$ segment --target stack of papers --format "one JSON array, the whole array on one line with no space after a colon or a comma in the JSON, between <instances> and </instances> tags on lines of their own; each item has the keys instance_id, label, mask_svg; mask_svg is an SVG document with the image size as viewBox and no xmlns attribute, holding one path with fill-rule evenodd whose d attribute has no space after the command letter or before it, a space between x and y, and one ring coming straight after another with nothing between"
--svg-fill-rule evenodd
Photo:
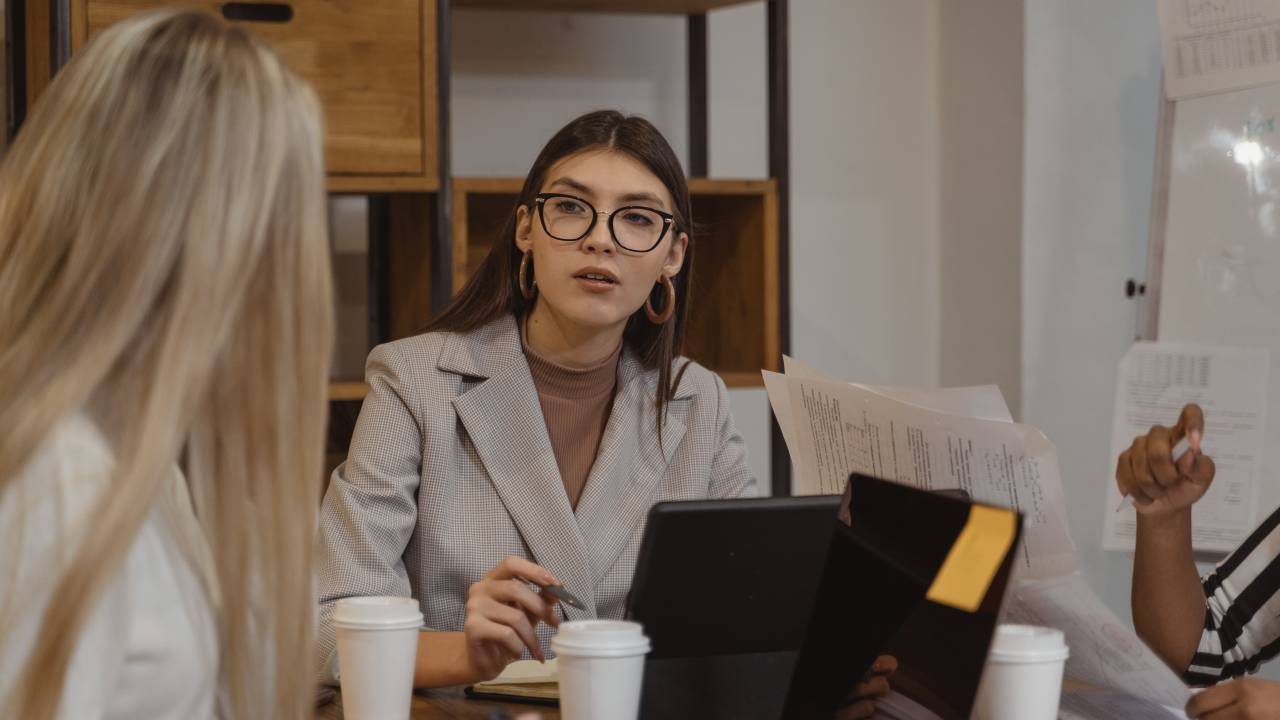
<instances>
[{"instance_id":1,"label":"stack of papers","mask_svg":"<svg viewBox=\"0 0 1280 720\"><path fill-rule=\"evenodd\" d=\"M794 465L793 495L842 494L850 472L857 472L927 490L963 489L977 502L1016 509L1024 515L1024 545L1020 553L1019 578L1050 578L1076 570L1075 549L1068 530L1055 447L1038 429L1013 423L1003 397L995 386L947 389L933 391L854 385L824 375L790 358L785 359L786 375L764 372L766 387Z\"/></svg>"},{"instance_id":2,"label":"stack of papers","mask_svg":"<svg viewBox=\"0 0 1280 720\"><path fill-rule=\"evenodd\" d=\"M963 489L977 502L1016 509L1024 515L1024 531L1013 584L1005 604L1005 621L1050 626L1063 630L1071 652L1065 675L1092 692L1064 694L1064 718L1174 717L1190 696L1188 688L1140 639L1105 606L1080 575L1068 527L1056 448L1038 429L1013 422L1002 396L995 386L927 390L856 385L827 376L786 357L784 374L764 372L766 388L794 466L793 495L841 494L850 473L858 472L928 490ZM892 717L913 717L901 704L894 704ZM1133 711L1115 715L1116 706Z\"/></svg>"}]
</instances>

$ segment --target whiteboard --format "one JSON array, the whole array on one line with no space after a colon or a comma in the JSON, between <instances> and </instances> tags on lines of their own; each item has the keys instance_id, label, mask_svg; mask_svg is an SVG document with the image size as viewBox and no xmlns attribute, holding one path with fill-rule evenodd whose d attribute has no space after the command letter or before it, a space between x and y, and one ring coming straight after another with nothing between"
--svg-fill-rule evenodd
<instances>
[{"instance_id":1,"label":"whiteboard","mask_svg":"<svg viewBox=\"0 0 1280 720\"><path fill-rule=\"evenodd\" d=\"M1150 277L1154 279L1148 328L1162 341L1270 348L1272 362L1263 455L1258 478L1258 518L1280 506L1280 131L1280 83L1166 103L1162 116L1161 155L1157 168L1158 187L1153 206Z\"/></svg>"}]
</instances>

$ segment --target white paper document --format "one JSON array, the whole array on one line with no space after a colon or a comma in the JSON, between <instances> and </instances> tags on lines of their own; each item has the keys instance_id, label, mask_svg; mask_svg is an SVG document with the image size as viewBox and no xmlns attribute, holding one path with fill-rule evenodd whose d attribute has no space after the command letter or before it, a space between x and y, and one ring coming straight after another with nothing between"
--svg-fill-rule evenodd
<instances>
[{"instance_id":1,"label":"white paper document","mask_svg":"<svg viewBox=\"0 0 1280 720\"><path fill-rule=\"evenodd\" d=\"M1280 0L1160 0L1158 6L1166 93L1171 100L1280 81Z\"/></svg>"},{"instance_id":2,"label":"white paper document","mask_svg":"<svg viewBox=\"0 0 1280 720\"><path fill-rule=\"evenodd\" d=\"M931 389L851 384L855 387L866 389L889 398L937 412L1013 423L1013 418L997 385ZM790 421L792 416L789 392L786 385L786 376L793 376L835 381L836 380L788 356L783 355L785 375L764 371L763 375L767 391L791 458L799 457ZM795 487L792 492L799 494Z\"/></svg>"},{"instance_id":3,"label":"white paper document","mask_svg":"<svg viewBox=\"0 0 1280 720\"><path fill-rule=\"evenodd\" d=\"M990 385L928 389L909 387L870 385L850 383L855 387L863 388L892 399L936 412L1013 423L1012 415L998 386ZM785 375L812 379L837 381L837 379L823 373L789 356L783 355Z\"/></svg>"},{"instance_id":4,"label":"white paper document","mask_svg":"<svg viewBox=\"0 0 1280 720\"><path fill-rule=\"evenodd\" d=\"M1127 720L1186 720L1186 715L1181 710L1163 706L1122 692L1106 691L1079 691L1077 692L1064 692L1060 703L1059 720L1114 720L1120 718Z\"/></svg>"},{"instance_id":5,"label":"white paper document","mask_svg":"<svg viewBox=\"0 0 1280 720\"><path fill-rule=\"evenodd\" d=\"M1247 349L1170 343L1136 343L1122 360L1118 371L1112 435L1112 464L1136 437L1147 434L1153 425L1173 426L1185 404L1195 402L1204 409L1206 422L1201 451L1212 457L1216 465L1216 476L1207 494L1193 506L1193 547L1206 551L1230 551L1246 538L1257 522L1259 475L1265 427L1270 359L1268 350ZM1122 500L1113 475L1106 479L1108 490L1103 510L1105 515L1103 547L1114 550L1134 550L1136 514L1131 505L1116 511Z\"/></svg>"},{"instance_id":6,"label":"white paper document","mask_svg":"<svg viewBox=\"0 0 1280 720\"><path fill-rule=\"evenodd\" d=\"M795 474L794 495L842 494L850 473L858 472L928 490L963 488L976 501L1019 510L1024 516L1023 542L1019 549L1019 577L1047 577L1075 570L1074 546L1069 537L1055 448L1037 429L1017 424L935 412L920 406L901 402L865 388L838 381L789 374L782 376L764 373L775 412L789 405L792 419L779 422L791 436Z\"/></svg>"},{"instance_id":7,"label":"white paper document","mask_svg":"<svg viewBox=\"0 0 1280 720\"><path fill-rule=\"evenodd\" d=\"M1170 707L1183 707L1190 696L1188 688L1139 638L1106 607L1077 572L1043 581L1018 583L1005 602L1005 621L1058 628L1064 633L1070 652L1066 665L1066 675L1095 687L1132 695L1143 700Z\"/></svg>"},{"instance_id":8,"label":"white paper document","mask_svg":"<svg viewBox=\"0 0 1280 720\"><path fill-rule=\"evenodd\" d=\"M531 660L518 660L508 664L498 677L491 680L476 683L477 686L496 685L538 684L558 682L558 672L556 659L552 658L542 662Z\"/></svg>"},{"instance_id":9,"label":"white paper document","mask_svg":"<svg viewBox=\"0 0 1280 720\"><path fill-rule=\"evenodd\" d=\"M941 720L940 716L911 699L895 691L891 691L876 702L876 711L872 716L872 720Z\"/></svg>"}]
</instances>

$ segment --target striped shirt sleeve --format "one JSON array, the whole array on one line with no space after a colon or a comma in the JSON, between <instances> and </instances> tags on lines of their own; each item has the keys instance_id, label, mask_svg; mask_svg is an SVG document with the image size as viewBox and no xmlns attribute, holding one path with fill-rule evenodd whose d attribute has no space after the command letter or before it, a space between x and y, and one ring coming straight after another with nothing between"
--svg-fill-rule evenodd
<instances>
[{"instance_id":1,"label":"striped shirt sleeve","mask_svg":"<svg viewBox=\"0 0 1280 720\"><path fill-rule=\"evenodd\" d=\"M1197 651L1184 675L1184 680L1192 686L1204 686L1256 671L1262 663L1280 653L1280 509L1277 509L1234 551L1203 579L1206 607L1204 626Z\"/></svg>"}]
</instances>

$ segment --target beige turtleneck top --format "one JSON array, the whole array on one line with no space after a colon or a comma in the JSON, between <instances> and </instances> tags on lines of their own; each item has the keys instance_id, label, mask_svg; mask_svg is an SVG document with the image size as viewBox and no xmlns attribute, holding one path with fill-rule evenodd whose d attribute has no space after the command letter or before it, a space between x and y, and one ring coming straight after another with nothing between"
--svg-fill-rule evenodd
<instances>
[{"instance_id":1,"label":"beige turtleneck top","mask_svg":"<svg viewBox=\"0 0 1280 720\"><path fill-rule=\"evenodd\" d=\"M527 333L522 333L523 346L546 424L552 448L571 505L575 510L595 460L611 410L617 382L617 367L622 348L621 344L610 356L595 366L581 369L565 367L541 357L528 346Z\"/></svg>"}]
</instances>

